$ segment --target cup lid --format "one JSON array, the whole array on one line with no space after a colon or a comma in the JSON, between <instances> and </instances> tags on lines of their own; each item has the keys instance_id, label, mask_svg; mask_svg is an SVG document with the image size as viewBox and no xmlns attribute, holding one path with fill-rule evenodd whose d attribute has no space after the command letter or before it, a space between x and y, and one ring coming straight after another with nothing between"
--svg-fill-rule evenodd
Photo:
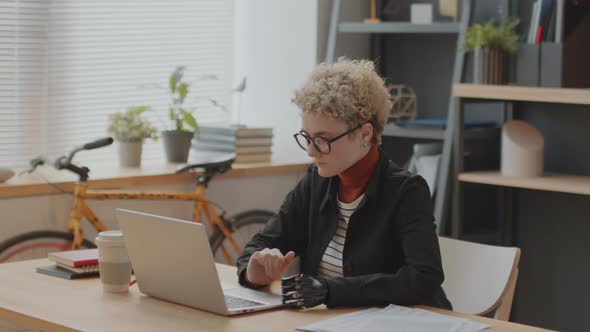
<instances>
[{"instance_id":1,"label":"cup lid","mask_svg":"<svg viewBox=\"0 0 590 332\"><path fill-rule=\"evenodd\" d=\"M111 230L109 231L104 231L99 233L97 239L96 237L96 241L104 242L108 242L119 243L124 242L124 238L122 232L119 230Z\"/></svg>"}]
</instances>

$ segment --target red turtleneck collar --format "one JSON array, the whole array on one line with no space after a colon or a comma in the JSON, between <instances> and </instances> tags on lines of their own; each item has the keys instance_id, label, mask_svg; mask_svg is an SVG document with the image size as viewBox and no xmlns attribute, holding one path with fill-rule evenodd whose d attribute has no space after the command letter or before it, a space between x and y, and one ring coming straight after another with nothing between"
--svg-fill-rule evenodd
<instances>
[{"instance_id":1,"label":"red turtleneck collar","mask_svg":"<svg viewBox=\"0 0 590 332\"><path fill-rule=\"evenodd\" d=\"M379 151L377 145L373 145L367 154L352 166L338 175L340 180L339 191L338 193L340 201L344 203L351 203L363 194L373 171L379 158Z\"/></svg>"}]
</instances>

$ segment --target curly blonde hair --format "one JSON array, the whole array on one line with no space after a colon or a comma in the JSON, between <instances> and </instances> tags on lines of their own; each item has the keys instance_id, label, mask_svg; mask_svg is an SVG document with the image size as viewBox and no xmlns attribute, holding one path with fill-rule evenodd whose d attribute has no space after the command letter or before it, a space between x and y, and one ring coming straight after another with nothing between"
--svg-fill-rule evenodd
<instances>
[{"instance_id":1,"label":"curly blonde hair","mask_svg":"<svg viewBox=\"0 0 590 332\"><path fill-rule=\"evenodd\" d=\"M339 58L337 62L332 64L321 63L313 70L304 85L295 91L295 96L291 99L304 113L310 112L345 121L352 128L368 122L373 126L372 144L380 141L380 137L392 106L389 92L385 85L384 81L375 71L374 62L367 60L351 60L344 58Z\"/></svg>"}]
</instances>

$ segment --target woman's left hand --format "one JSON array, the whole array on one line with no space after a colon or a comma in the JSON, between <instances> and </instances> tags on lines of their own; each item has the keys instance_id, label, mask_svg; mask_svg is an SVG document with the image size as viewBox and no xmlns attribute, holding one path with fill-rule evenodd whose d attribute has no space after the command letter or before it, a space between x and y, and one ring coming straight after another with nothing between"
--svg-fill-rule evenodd
<instances>
[{"instance_id":1,"label":"woman's left hand","mask_svg":"<svg viewBox=\"0 0 590 332\"><path fill-rule=\"evenodd\" d=\"M328 289L326 280L320 277L313 277L303 274L282 278L282 291L283 303L292 308L310 308L325 303L328 295Z\"/></svg>"}]
</instances>

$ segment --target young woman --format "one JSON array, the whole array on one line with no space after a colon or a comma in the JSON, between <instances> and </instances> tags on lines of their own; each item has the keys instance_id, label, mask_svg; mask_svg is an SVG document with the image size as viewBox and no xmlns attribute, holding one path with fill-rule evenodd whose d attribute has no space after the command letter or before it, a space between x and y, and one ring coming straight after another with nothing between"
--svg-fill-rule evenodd
<instances>
[{"instance_id":1,"label":"young woman","mask_svg":"<svg viewBox=\"0 0 590 332\"><path fill-rule=\"evenodd\" d=\"M240 283L251 288L262 287L279 278L296 255L300 257L300 275L283 280L283 296L285 303L295 307L309 307L324 303L330 306L368 306L390 304L410 305L422 304L450 309L450 305L441 287L444 278L428 186L422 177L408 173L392 162L379 147L381 134L391 107L389 93L380 77L375 73L373 62L339 59L336 63L318 65L302 88L296 91L293 101L302 111L302 130L294 135L297 144L313 158L314 163L300 182L287 196L276 218L271 219L262 231L247 244L237 263Z\"/></svg>"}]
</instances>

